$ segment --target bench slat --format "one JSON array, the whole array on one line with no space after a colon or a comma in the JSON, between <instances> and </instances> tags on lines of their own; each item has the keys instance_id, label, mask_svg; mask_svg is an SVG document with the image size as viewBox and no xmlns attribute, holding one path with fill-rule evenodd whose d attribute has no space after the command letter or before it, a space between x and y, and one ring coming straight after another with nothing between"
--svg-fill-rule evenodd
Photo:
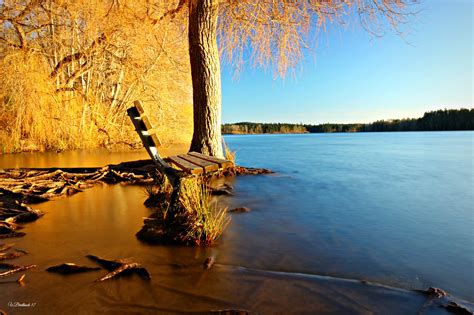
<instances>
[{"instance_id":1,"label":"bench slat","mask_svg":"<svg viewBox=\"0 0 474 315\"><path fill-rule=\"evenodd\" d=\"M143 131L147 131L153 128L153 127L150 122L147 116L142 114L140 123L140 127Z\"/></svg>"},{"instance_id":2,"label":"bench slat","mask_svg":"<svg viewBox=\"0 0 474 315\"><path fill-rule=\"evenodd\" d=\"M181 155L179 155L179 157L188 161L203 168L206 172L215 171L219 169L219 165L215 163L205 160L201 159L197 157L185 154Z\"/></svg>"},{"instance_id":3,"label":"bench slat","mask_svg":"<svg viewBox=\"0 0 474 315\"><path fill-rule=\"evenodd\" d=\"M174 164L181 168L187 172L194 174L202 174L204 170L203 168L192 163L179 157L180 156L169 156L168 159Z\"/></svg>"},{"instance_id":4,"label":"bench slat","mask_svg":"<svg viewBox=\"0 0 474 315\"><path fill-rule=\"evenodd\" d=\"M197 152L189 152L188 155L200 158L201 159L211 162L219 164L220 167L225 169L233 166L233 164L231 161L218 158L210 156L205 155Z\"/></svg>"},{"instance_id":5,"label":"bench slat","mask_svg":"<svg viewBox=\"0 0 474 315\"><path fill-rule=\"evenodd\" d=\"M131 107L127 109L127 112L131 119L135 119L141 116L140 115L140 114L136 108L137 107Z\"/></svg>"},{"instance_id":6,"label":"bench slat","mask_svg":"<svg viewBox=\"0 0 474 315\"><path fill-rule=\"evenodd\" d=\"M143 107L140 101L136 100L135 102L134 100L134 106L137 110L139 114L139 115L143 115L145 112Z\"/></svg>"},{"instance_id":7,"label":"bench slat","mask_svg":"<svg viewBox=\"0 0 474 315\"><path fill-rule=\"evenodd\" d=\"M146 145L147 145L150 147L160 147L161 145L161 143L159 139L156 134L151 134L147 135L143 135L143 137L146 141ZM145 143L144 144L145 146Z\"/></svg>"}]
</instances>

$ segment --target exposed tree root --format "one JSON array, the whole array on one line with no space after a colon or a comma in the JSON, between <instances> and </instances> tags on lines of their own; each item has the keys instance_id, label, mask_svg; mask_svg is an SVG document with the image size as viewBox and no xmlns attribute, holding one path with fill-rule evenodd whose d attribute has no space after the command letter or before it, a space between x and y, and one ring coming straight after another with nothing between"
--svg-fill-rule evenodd
<instances>
[{"instance_id":1,"label":"exposed tree root","mask_svg":"<svg viewBox=\"0 0 474 315\"><path fill-rule=\"evenodd\" d=\"M72 195L92 187L97 183L149 184L155 182L155 179L161 176L152 160L141 160L137 161L126 162L115 165L110 165L100 168L67 168L59 169L55 168L43 169L0 169L0 239L5 238L23 237L25 233L17 231L20 227L14 224L34 221L43 215L41 211L34 209L27 205ZM272 172L265 169L247 168L237 166L205 175L208 178L249 174L267 174ZM212 188L213 194L223 194L232 195L231 186Z\"/></svg>"},{"instance_id":2,"label":"exposed tree root","mask_svg":"<svg viewBox=\"0 0 474 315\"><path fill-rule=\"evenodd\" d=\"M27 265L23 266L10 264L4 263L0 263L0 269L8 269L7 271L1 272L0 273L0 277L3 277L8 276L12 274L30 269L36 267L36 265Z\"/></svg>"},{"instance_id":3,"label":"exposed tree root","mask_svg":"<svg viewBox=\"0 0 474 315\"><path fill-rule=\"evenodd\" d=\"M109 260L105 259L92 255L87 255L87 257L100 265L104 268L111 271L104 276L96 280L96 282L100 282L120 276L125 275L129 275L133 273L139 275L142 279L149 280L151 279L149 272L143 267L140 264L131 262L127 262L121 259L117 260Z\"/></svg>"},{"instance_id":4,"label":"exposed tree root","mask_svg":"<svg viewBox=\"0 0 474 315\"><path fill-rule=\"evenodd\" d=\"M3 260L7 260L16 258L20 257L24 255L24 253L15 251L16 252L6 253L0 253L0 261Z\"/></svg>"}]
</instances>

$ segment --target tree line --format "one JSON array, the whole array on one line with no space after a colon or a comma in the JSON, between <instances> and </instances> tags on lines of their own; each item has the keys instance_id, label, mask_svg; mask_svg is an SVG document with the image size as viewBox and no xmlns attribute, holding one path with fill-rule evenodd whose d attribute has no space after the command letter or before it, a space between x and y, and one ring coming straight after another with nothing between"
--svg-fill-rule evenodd
<instances>
[{"instance_id":1,"label":"tree line","mask_svg":"<svg viewBox=\"0 0 474 315\"><path fill-rule=\"evenodd\" d=\"M314 125L310 124L268 123L260 123L242 122L222 125L222 133L227 134L251 134L274 133L320 133L343 132L376 132L399 131L439 131L462 130L474 130L474 109L466 109L446 109L427 112L420 118L393 119L389 120L381 120L370 123L351 123L347 124L327 123Z\"/></svg>"}]
</instances>

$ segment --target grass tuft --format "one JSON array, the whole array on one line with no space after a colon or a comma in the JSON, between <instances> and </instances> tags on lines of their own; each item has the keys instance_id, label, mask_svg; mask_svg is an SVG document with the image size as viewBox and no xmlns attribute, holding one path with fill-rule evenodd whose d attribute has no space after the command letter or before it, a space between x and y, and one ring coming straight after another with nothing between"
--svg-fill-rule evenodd
<instances>
[{"instance_id":1,"label":"grass tuft","mask_svg":"<svg viewBox=\"0 0 474 315\"><path fill-rule=\"evenodd\" d=\"M151 235L150 239L145 240L155 242L161 241L200 246L211 246L219 238L230 221L226 208L219 207L201 177L192 177L183 179L180 192L179 205L175 210L174 215L169 215L169 202L172 189L170 183L166 180L159 185L151 185L146 187L145 191L149 197L145 203L149 207L157 208L157 211L150 216L154 220L149 220L142 229L142 235ZM146 233L146 231L153 231L158 229L159 233ZM155 237L160 239L152 239Z\"/></svg>"},{"instance_id":2,"label":"grass tuft","mask_svg":"<svg viewBox=\"0 0 474 315\"><path fill-rule=\"evenodd\" d=\"M236 151L233 151L229 148L224 140L225 139L222 139L224 151L225 158L230 161L235 165Z\"/></svg>"}]
</instances>

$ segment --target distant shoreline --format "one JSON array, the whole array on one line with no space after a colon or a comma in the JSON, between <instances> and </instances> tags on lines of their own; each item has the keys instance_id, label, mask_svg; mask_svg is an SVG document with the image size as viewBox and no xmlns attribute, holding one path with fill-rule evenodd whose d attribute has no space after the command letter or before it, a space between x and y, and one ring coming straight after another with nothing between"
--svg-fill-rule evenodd
<instances>
[{"instance_id":1,"label":"distant shoreline","mask_svg":"<svg viewBox=\"0 0 474 315\"><path fill-rule=\"evenodd\" d=\"M322 134L335 134L366 133L398 133L421 132L447 132L470 131L474 131L474 129L464 129L462 130L418 130L396 131L354 131L346 132L342 131L328 132L317 132L283 133L221 133L224 135L238 136L241 135L289 135Z\"/></svg>"},{"instance_id":2,"label":"distant shoreline","mask_svg":"<svg viewBox=\"0 0 474 315\"><path fill-rule=\"evenodd\" d=\"M474 130L474 109L462 109L439 110L427 112L420 118L395 119L389 120L381 120L370 123L350 123L346 124L336 123L329 123L313 125L309 124L279 123L265 123L243 122L223 124L221 128L222 134L294 134L317 133L338 133L361 132L395 132L418 131L451 131Z\"/></svg>"}]
</instances>

